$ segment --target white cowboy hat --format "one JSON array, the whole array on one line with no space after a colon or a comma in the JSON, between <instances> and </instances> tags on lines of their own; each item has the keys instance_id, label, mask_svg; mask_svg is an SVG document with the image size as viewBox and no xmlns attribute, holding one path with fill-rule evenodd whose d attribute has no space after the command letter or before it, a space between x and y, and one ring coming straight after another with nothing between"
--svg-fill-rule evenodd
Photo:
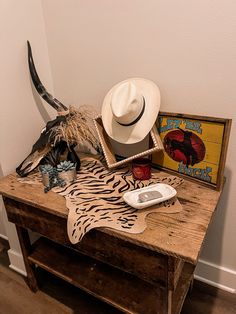
<instances>
[{"instance_id":1,"label":"white cowboy hat","mask_svg":"<svg viewBox=\"0 0 236 314\"><path fill-rule=\"evenodd\" d=\"M110 137L116 141L121 143L128 144L136 143L144 139L153 126L157 118L160 106L160 92L158 86L153 82L149 80L141 78L131 78L114 85L107 94L104 99L102 107L102 120L105 130Z\"/></svg>"}]
</instances>

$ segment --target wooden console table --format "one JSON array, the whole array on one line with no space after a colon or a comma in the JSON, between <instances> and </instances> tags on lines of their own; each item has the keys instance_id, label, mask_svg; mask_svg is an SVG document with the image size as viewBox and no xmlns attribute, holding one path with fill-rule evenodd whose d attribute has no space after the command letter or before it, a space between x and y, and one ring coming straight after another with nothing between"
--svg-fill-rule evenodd
<instances>
[{"instance_id":1,"label":"wooden console table","mask_svg":"<svg viewBox=\"0 0 236 314\"><path fill-rule=\"evenodd\" d=\"M16 225L27 272L27 281L31 291L37 291L38 287L35 275L35 264L71 283L87 292L127 313L144 313L175 314L180 313L185 297L192 279L194 271L206 233L219 199L221 192L215 191L187 180L177 188L179 200L183 207L182 212L175 214L161 214L153 213L147 217L148 228L141 234L131 234L105 228L90 231L79 244L73 245L69 242L67 235L67 217L68 211L63 197L51 191L45 195L42 186L17 182L15 173L0 180L0 192L3 197L9 221ZM28 233L28 229L40 234L41 238L31 245Z\"/></svg>"}]
</instances>

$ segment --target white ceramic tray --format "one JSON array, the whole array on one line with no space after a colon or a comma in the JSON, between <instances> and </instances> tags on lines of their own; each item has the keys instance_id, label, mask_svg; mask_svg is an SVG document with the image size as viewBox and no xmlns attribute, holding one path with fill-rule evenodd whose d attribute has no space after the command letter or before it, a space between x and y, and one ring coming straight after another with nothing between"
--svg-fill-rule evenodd
<instances>
[{"instance_id":1,"label":"white ceramic tray","mask_svg":"<svg viewBox=\"0 0 236 314\"><path fill-rule=\"evenodd\" d=\"M136 208L137 209L142 209L159 203L169 199L173 197L177 194L177 192L174 188L169 185L162 183L159 183L151 185L150 186L138 189L132 191L126 192L123 196L124 201L132 207ZM139 196L141 193L146 192L150 192L152 191L156 191L160 193L158 198L142 202L140 201Z\"/></svg>"}]
</instances>

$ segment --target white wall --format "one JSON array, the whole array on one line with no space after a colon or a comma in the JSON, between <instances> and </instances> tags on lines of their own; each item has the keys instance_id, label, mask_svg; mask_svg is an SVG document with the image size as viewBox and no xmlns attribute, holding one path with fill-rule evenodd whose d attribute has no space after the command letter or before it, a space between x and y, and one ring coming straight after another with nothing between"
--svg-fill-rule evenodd
<instances>
[{"instance_id":1,"label":"white wall","mask_svg":"<svg viewBox=\"0 0 236 314\"><path fill-rule=\"evenodd\" d=\"M49 115L54 115L52 110L47 112L38 98L33 96L29 76L27 60L27 52L26 39L30 40L34 51L35 61L38 65L41 78L50 91L52 88L52 82L45 33L41 2L40 0L23 0L19 1L9 0L2 0L0 3L0 29L1 47L0 96L0 176L6 175L13 171L27 155L30 152L32 145L37 138ZM4 236L8 238L11 246L9 253L11 263L11 267L23 273L25 272L20 249L14 225L7 222L6 216L1 202L0 217L4 225Z\"/></svg>"},{"instance_id":2,"label":"white wall","mask_svg":"<svg viewBox=\"0 0 236 314\"><path fill-rule=\"evenodd\" d=\"M30 84L26 55L26 39L31 41L34 57L41 79L49 91L53 90L50 66L51 64L55 95L67 105L73 103L79 105L85 103L95 104L99 109L104 95L113 84L128 77L138 76L152 79L159 85L162 96L161 110L223 117L236 118L236 98L235 87L236 59L236 2L232 0L220 1L203 0L199 1L187 0L174 1L166 0L121 0L117 1L103 0L98 1L88 0L23 0L19 1L9 0L1 0L0 5L1 69L0 74L1 97L0 134L0 152L1 176L10 173L27 155L45 122L54 113L47 105L43 107ZM236 251L233 246L236 239L236 213L234 206L236 199L234 191L236 180L233 170L236 153L236 139L231 136L226 169L227 182L215 218L207 236L198 269L197 275L231 290L236 289ZM14 267L24 272L14 226L5 222L5 232L9 239L12 249L10 255ZM231 135L235 133L235 120L233 122Z\"/></svg>"},{"instance_id":3,"label":"white wall","mask_svg":"<svg viewBox=\"0 0 236 314\"><path fill-rule=\"evenodd\" d=\"M235 84L236 62L236 0L202 0L198 1L190 0L171 1L167 0L121 0L117 1L105 0L96 1L90 0L42 0L51 66L56 96L67 104L73 103L79 105L85 103L95 104L99 109L104 95L113 84L128 77L140 76L151 79L159 85L162 97L161 110L222 117L234 118L231 135L235 134L236 102ZM236 213L235 208L236 196L234 192L236 184L234 165L236 158L236 138L231 136L226 169L227 182L214 220L207 237L197 275L216 284L220 284L232 291L236 288L236 252L234 248L236 239Z\"/></svg>"}]
</instances>

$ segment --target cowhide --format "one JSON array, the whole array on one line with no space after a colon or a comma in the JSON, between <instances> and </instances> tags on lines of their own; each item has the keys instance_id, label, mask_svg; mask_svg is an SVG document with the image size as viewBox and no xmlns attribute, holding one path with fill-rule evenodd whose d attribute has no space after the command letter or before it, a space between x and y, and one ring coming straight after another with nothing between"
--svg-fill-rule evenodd
<instances>
[{"instance_id":1,"label":"cowhide","mask_svg":"<svg viewBox=\"0 0 236 314\"><path fill-rule=\"evenodd\" d=\"M184 180L174 176L167 176L163 173L153 173L151 180L145 181L140 181L134 180L129 169L125 168L118 170L108 170L99 160L88 159L82 162L81 169L77 176L77 180L63 189L57 189L57 192L66 198L66 204L69 209L67 228L70 241L74 244L78 242L83 238L84 234L93 228L102 227L108 227L132 233L139 233L144 231L146 227L145 217L152 212L162 212L175 213L181 211L182 207L176 197L170 200L146 209L138 210L131 207L122 200L122 195L127 191L139 188L156 183L160 182L169 184L174 187L178 186Z\"/></svg>"},{"instance_id":2,"label":"cowhide","mask_svg":"<svg viewBox=\"0 0 236 314\"><path fill-rule=\"evenodd\" d=\"M182 207L177 198L174 198L146 209L138 210L131 207L123 201L122 196L125 192L160 182L176 187L183 182L183 179L162 172L154 171L150 180L144 181L134 180L128 167L112 170L108 170L100 160L90 157L82 159L80 171L77 174L77 179L72 183L63 188L54 188L53 190L66 198L66 205L69 210L68 216L67 227L68 234L70 241L74 244L80 241L89 230L100 227L108 227L131 233L140 233L144 231L146 227L145 219L148 214L153 212L176 213L181 211ZM20 182L36 183L39 181L37 174L30 178L20 178Z\"/></svg>"}]
</instances>

